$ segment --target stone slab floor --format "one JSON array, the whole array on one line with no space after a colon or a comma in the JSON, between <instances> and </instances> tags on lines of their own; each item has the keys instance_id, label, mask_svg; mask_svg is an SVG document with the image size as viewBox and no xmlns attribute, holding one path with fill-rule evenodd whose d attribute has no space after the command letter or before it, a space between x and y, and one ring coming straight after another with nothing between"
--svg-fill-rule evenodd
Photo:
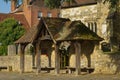
<instances>
[{"instance_id":1,"label":"stone slab floor","mask_svg":"<svg viewBox=\"0 0 120 80\"><path fill-rule=\"evenodd\" d=\"M120 74L118 75L107 75L103 74L105 75L101 74L91 74L81 75L77 76L69 74L62 74L56 75L48 73L42 73L38 74L34 73L25 73L21 74L16 72L0 72L0 80L120 80Z\"/></svg>"}]
</instances>

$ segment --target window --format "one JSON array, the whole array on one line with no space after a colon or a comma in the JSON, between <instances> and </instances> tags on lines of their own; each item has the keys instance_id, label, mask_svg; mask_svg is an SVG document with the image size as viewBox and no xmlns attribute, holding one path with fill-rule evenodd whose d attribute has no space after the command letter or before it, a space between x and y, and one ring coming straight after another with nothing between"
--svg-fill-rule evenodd
<instances>
[{"instance_id":1,"label":"window","mask_svg":"<svg viewBox=\"0 0 120 80\"><path fill-rule=\"evenodd\" d=\"M92 22L91 24L91 28L90 28L93 32L94 30L94 26Z\"/></svg>"},{"instance_id":2,"label":"window","mask_svg":"<svg viewBox=\"0 0 120 80\"><path fill-rule=\"evenodd\" d=\"M90 23L88 23L88 27L90 30Z\"/></svg>"},{"instance_id":3,"label":"window","mask_svg":"<svg viewBox=\"0 0 120 80\"><path fill-rule=\"evenodd\" d=\"M52 17L52 16L51 12L48 12L47 15L47 17Z\"/></svg>"},{"instance_id":4,"label":"window","mask_svg":"<svg viewBox=\"0 0 120 80\"><path fill-rule=\"evenodd\" d=\"M88 28L94 32L97 33L97 23L95 22L91 22L89 23L88 24Z\"/></svg>"},{"instance_id":5,"label":"window","mask_svg":"<svg viewBox=\"0 0 120 80\"><path fill-rule=\"evenodd\" d=\"M42 17L43 15L41 11L39 11L38 14L38 18Z\"/></svg>"},{"instance_id":6,"label":"window","mask_svg":"<svg viewBox=\"0 0 120 80\"><path fill-rule=\"evenodd\" d=\"M101 32L103 36L101 37L107 38L108 35L107 30L107 25L105 21L102 25L102 29Z\"/></svg>"},{"instance_id":7,"label":"window","mask_svg":"<svg viewBox=\"0 0 120 80\"><path fill-rule=\"evenodd\" d=\"M94 23L95 29L94 27L94 32L97 33L97 23L96 22Z\"/></svg>"}]
</instances>

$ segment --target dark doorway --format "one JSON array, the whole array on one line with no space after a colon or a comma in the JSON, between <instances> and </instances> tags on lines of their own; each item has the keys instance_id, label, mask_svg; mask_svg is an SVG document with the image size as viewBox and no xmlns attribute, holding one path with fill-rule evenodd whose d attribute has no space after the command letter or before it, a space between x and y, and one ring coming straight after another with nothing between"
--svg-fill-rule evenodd
<instances>
[{"instance_id":1,"label":"dark doorway","mask_svg":"<svg viewBox=\"0 0 120 80\"><path fill-rule=\"evenodd\" d=\"M69 66L69 55L65 54L60 54L60 68L63 69L67 67L65 66Z\"/></svg>"},{"instance_id":2,"label":"dark doorway","mask_svg":"<svg viewBox=\"0 0 120 80\"><path fill-rule=\"evenodd\" d=\"M68 65L69 67L69 51L63 50L61 50L60 53L60 68L63 69L67 67Z\"/></svg>"}]
</instances>

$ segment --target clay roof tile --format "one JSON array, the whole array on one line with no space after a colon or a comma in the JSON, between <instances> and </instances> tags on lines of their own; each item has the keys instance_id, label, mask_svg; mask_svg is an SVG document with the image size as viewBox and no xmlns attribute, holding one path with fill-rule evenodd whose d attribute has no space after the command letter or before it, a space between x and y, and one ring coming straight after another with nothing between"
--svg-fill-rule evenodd
<instances>
[{"instance_id":1,"label":"clay roof tile","mask_svg":"<svg viewBox=\"0 0 120 80\"><path fill-rule=\"evenodd\" d=\"M0 13L0 22L7 18L13 18L18 21L23 25L26 30L30 29L29 28L29 25L24 15L22 14L9 14L11 13L7 14Z\"/></svg>"}]
</instances>

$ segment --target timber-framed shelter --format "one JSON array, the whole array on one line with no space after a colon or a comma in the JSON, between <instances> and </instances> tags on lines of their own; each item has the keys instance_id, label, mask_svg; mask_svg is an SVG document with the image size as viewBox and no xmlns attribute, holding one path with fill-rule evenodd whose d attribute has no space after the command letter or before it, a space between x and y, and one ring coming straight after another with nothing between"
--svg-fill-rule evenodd
<instances>
[{"instance_id":1,"label":"timber-framed shelter","mask_svg":"<svg viewBox=\"0 0 120 80\"><path fill-rule=\"evenodd\" d=\"M93 32L88 28L80 21L70 21L69 19L59 18L43 18L45 17L41 18L37 24L38 25L36 25L28 30L22 37L15 42L17 44L21 45L20 58L20 71L21 73L24 72L24 66L25 55L24 53L26 45L28 45L30 42L34 47L36 58L36 64L37 72L38 74L41 70L41 52L43 44L47 41L47 42L51 43L51 45L47 47L51 47L51 49L53 45L54 46L55 54L55 74L59 74L60 72L60 53L61 55L59 48L60 50L60 47L61 43L66 42L67 42L74 45L75 53L76 57L75 62L76 60L76 65L75 69L76 75L79 75L81 71L80 63L81 47L81 43L85 41L93 41L98 42L104 39L100 38L97 34Z\"/></svg>"}]
</instances>

